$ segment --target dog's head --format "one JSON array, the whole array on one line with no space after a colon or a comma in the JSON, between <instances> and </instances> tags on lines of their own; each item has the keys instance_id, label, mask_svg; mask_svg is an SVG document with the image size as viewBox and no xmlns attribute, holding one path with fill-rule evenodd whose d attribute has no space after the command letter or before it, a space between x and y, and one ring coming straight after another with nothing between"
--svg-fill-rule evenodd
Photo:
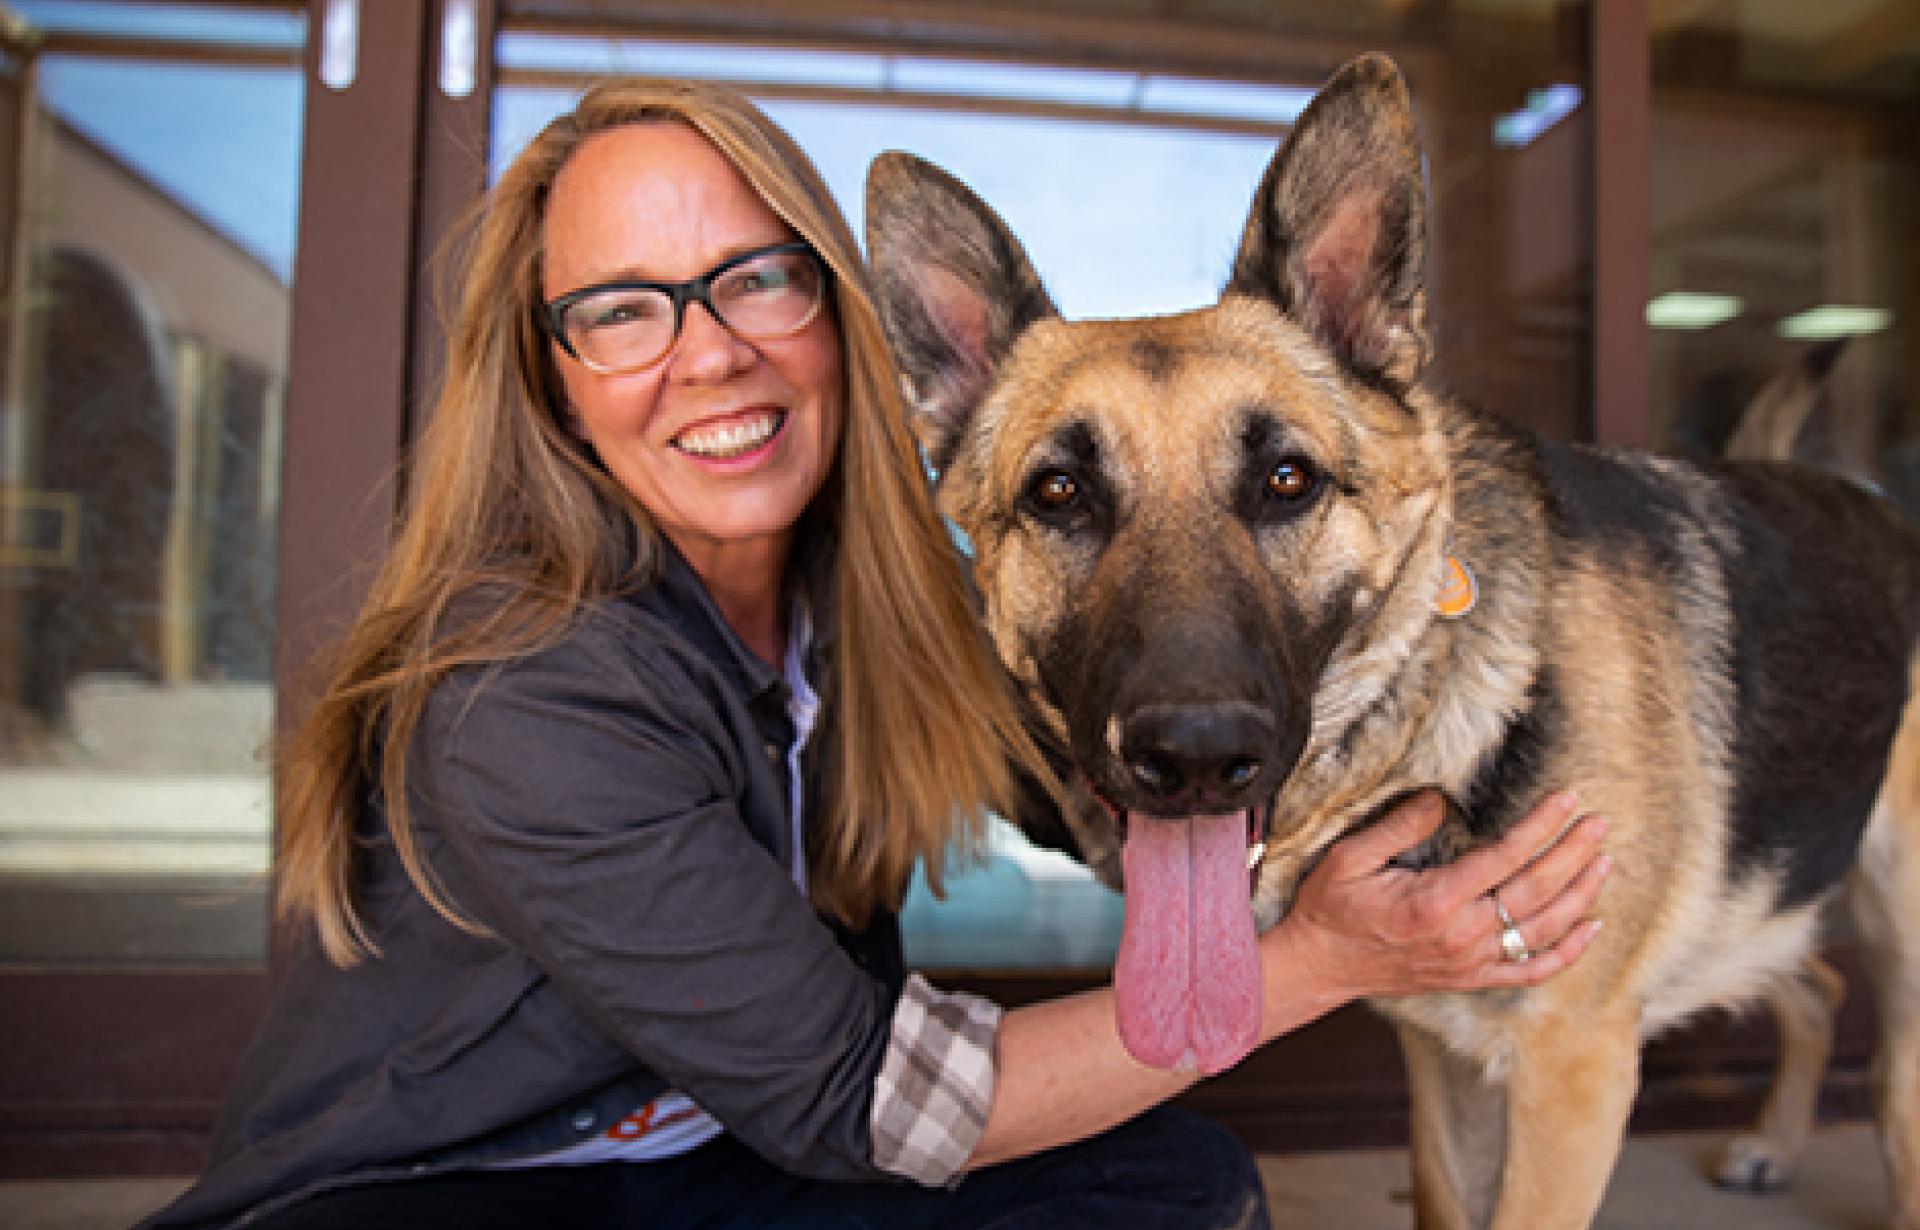
<instances>
[{"instance_id":1,"label":"dog's head","mask_svg":"<svg viewBox=\"0 0 1920 1230\"><path fill-rule=\"evenodd\" d=\"M1214 307L1157 319L1063 321L1017 240L992 210L944 172L906 154L884 154L869 172L867 229L884 314L945 513L970 537L989 628L999 652L1074 765L1126 829L1129 931L1143 881L1219 879L1246 916L1246 849L1262 814L1314 740L1316 717L1358 636L1399 582L1417 543L1431 536L1443 470L1433 428L1410 396L1428 362L1424 260L1426 217L1420 154L1402 78L1387 59L1368 56L1342 69L1301 118L1259 186L1227 289ZM1199 1054L1202 1067L1239 1057L1225 1044ZM1179 846L1174 862L1134 850Z\"/></svg>"}]
</instances>

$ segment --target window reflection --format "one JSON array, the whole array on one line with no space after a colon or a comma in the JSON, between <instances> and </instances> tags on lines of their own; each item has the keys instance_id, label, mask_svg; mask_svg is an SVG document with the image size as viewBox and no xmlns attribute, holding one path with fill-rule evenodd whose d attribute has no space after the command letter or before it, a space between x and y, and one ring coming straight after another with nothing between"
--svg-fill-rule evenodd
<instances>
[{"instance_id":1,"label":"window reflection","mask_svg":"<svg viewBox=\"0 0 1920 1230\"><path fill-rule=\"evenodd\" d=\"M1858 0L1840 5L1744 6L1669 14L1655 24L1653 150L1652 383L1656 439L1685 454L1790 458L1834 469L1883 488L1913 515L1920 514L1920 426L1914 415L1920 364L1914 333L1920 283L1911 219L1920 196L1920 154L1912 140L1912 117L1920 106L1920 10L1903 0Z\"/></svg>"},{"instance_id":2,"label":"window reflection","mask_svg":"<svg viewBox=\"0 0 1920 1230\"><path fill-rule=\"evenodd\" d=\"M0 196L15 206L7 218L0 460L5 519L0 545L0 960L75 962L259 961L265 954L264 875L270 847L265 750L271 721L273 618L281 428L300 127L299 22L290 46L283 15L264 31L253 13L223 26L217 7L164 11L160 6L19 4L31 31L6 55L0 145Z\"/></svg>"}]
</instances>

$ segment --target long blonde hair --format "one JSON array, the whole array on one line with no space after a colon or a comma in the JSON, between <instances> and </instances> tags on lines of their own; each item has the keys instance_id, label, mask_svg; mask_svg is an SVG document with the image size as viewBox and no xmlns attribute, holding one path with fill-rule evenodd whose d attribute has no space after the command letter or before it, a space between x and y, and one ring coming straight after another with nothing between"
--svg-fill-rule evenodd
<instances>
[{"instance_id":1,"label":"long blonde hair","mask_svg":"<svg viewBox=\"0 0 1920 1230\"><path fill-rule=\"evenodd\" d=\"M406 792L406 761L432 688L454 668L501 662L554 643L582 604L650 581L659 566L659 539L646 513L563 425L557 371L535 314L541 292L541 232L549 189L585 138L618 125L663 120L685 122L709 139L785 222L815 247L829 269L845 355L846 419L838 461L802 524L826 560L825 601L834 648L823 690L821 809L809 836L812 899L820 910L856 927L876 908L898 908L918 859L935 887L952 852L978 848L985 812L1015 805L1015 763L1050 784L1043 761L1022 731L1011 692L980 629L952 543L932 506L856 241L811 162L790 137L740 94L712 84L635 78L599 85L537 136L478 207L441 392L409 476L409 506L362 610L327 665L317 700L283 746L276 782L279 916L286 921L312 920L327 956L344 966L377 949L355 902L356 820L373 796L384 802L390 834L414 886L452 923L483 933L446 895L422 857Z\"/></svg>"}]
</instances>

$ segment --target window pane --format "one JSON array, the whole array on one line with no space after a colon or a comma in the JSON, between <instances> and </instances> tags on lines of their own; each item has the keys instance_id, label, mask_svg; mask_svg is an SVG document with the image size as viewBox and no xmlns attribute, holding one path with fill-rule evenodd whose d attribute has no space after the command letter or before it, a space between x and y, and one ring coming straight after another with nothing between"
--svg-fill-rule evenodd
<instances>
[{"instance_id":1,"label":"window pane","mask_svg":"<svg viewBox=\"0 0 1920 1230\"><path fill-rule=\"evenodd\" d=\"M1789 457L1837 469L1883 487L1912 513L1920 510L1920 452L1914 412L1920 365L1913 324L1920 309L1920 256L1912 220L1920 200L1920 147L1913 142L1913 116L1920 112L1920 10L1908 0L1839 0L1819 5L1754 4L1681 10L1655 29L1653 147L1652 384L1656 439L1684 453Z\"/></svg>"},{"instance_id":2,"label":"window pane","mask_svg":"<svg viewBox=\"0 0 1920 1230\"><path fill-rule=\"evenodd\" d=\"M933 160L966 181L1009 220L1063 311L1074 317L1176 312L1212 302L1226 278L1255 186L1275 148L1334 62L1387 40L1400 47L1427 142L1436 215L1433 279L1441 377L1456 389L1519 421L1565 438L1585 431L1590 265L1583 198L1588 152L1584 9L1547 0L1477 0L1409 18L1405 4L1268 4L1253 16L1243 6L1185 5L1181 21L1155 27L1154 6L1041 6L1076 10L1088 39L1104 40L1098 63L1068 62L1060 48L1031 47L1016 61L955 56L949 43L815 40L822 50L738 41L650 41L629 28L595 36L583 21L561 35L508 17L498 45L491 166L496 177L539 128L596 78L628 72L729 79L751 93L809 152L859 234L867 165L879 151L901 147ZM1117 946L1122 903L1077 864L998 826L984 867L947 880L948 899L938 903L917 883L902 916L911 960L922 966L1104 968ZM1236 23L1318 71L1207 71L1192 48L1230 46L1243 64L1252 58L1236 40ZM1117 47L1121 17L1141 32L1136 45Z\"/></svg>"},{"instance_id":3,"label":"window pane","mask_svg":"<svg viewBox=\"0 0 1920 1230\"><path fill-rule=\"evenodd\" d=\"M273 606L281 427L301 124L300 18L190 6L16 3L41 40L6 59L0 161L7 211L0 456L6 522L0 544L0 960L69 963L259 962L265 955L264 875L270 842L265 751L272 713Z\"/></svg>"}]
</instances>

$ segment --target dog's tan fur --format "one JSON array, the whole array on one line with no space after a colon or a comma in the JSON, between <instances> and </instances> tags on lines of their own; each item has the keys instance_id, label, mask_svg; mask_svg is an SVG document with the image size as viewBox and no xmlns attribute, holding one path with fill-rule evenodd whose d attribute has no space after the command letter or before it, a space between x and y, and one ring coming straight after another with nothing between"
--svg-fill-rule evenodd
<instances>
[{"instance_id":1,"label":"dog's tan fur","mask_svg":"<svg viewBox=\"0 0 1920 1230\"><path fill-rule=\"evenodd\" d=\"M1585 1227L1598 1207L1635 1094L1643 1039L1705 1008L1769 996L1785 1022L1781 1080L1757 1131L1730 1148L1723 1178L1755 1187L1782 1183L1805 1140L1840 987L1816 955L1821 911L1856 844L1853 901L1881 986L1880 1119L1900 1230L1920 1224L1920 722L1909 705L1920 612L1920 548L1892 514L1846 483L1781 469L1715 471L1534 441L1450 401L1426 381L1425 202L1413 115L1396 69L1370 56L1344 69L1303 117L1261 184L1229 287L1218 305L1161 319L1061 321L1017 242L993 212L940 171L901 154L877 160L869 182L869 235L882 302L947 513L970 537L989 630L1083 802L1061 836L1110 881L1119 878L1114 814L1217 814L1270 801L1272 822L1250 903L1262 927L1280 919L1300 878L1332 843L1419 786L1438 785L1457 805L1449 826L1410 862L1442 861L1502 833L1548 788L1570 786L1611 822L1603 934L1576 966L1533 990L1419 997L1376 1005L1399 1023L1413 1096L1416 1202L1423 1227ZM1232 777L1187 780L1138 752L1137 715L1171 709L1254 731ZM1435 606L1449 556L1475 573L1478 603L1455 619ZM1762 802L1811 806L1808 816L1774 816Z\"/></svg>"}]
</instances>

